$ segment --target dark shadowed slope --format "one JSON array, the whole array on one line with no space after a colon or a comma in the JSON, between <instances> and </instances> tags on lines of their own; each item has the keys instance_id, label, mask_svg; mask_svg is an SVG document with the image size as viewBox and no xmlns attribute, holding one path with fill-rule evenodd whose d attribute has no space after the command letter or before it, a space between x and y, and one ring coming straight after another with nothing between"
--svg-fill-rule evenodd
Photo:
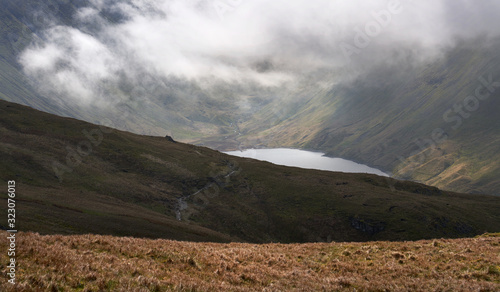
<instances>
[{"instance_id":1,"label":"dark shadowed slope","mask_svg":"<svg viewBox=\"0 0 500 292\"><path fill-rule=\"evenodd\" d=\"M16 180L19 230L47 233L77 234L91 233L169 238L173 239L221 241L240 240L255 242L292 242L341 240L416 239L442 237L464 237L486 232L500 231L500 198L493 196L458 194L411 182L398 181L374 175L339 173L291 168L254 160L232 157L210 149L171 141L163 137L143 136L102 127L73 119L59 117L6 101L0 101L0 178L5 186L7 180ZM1 208L0 216L5 217L6 208ZM0 196L5 203L7 196L3 191Z\"/></svg>"}]
</instances>

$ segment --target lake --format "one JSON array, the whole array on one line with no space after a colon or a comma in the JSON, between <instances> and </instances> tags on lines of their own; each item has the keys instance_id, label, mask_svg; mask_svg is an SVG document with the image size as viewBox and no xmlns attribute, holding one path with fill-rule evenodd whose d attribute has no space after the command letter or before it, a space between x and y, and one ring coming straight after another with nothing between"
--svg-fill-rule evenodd
<instances>
[{"instance_id":1,"label":"lake","mask_svg":"<svg viewBox=\"0 0 500 292\"><path fill-rule=\"evenodd\" d=\"M340 158L335 158L324 156L324 153L318 152L313 152L304 150L283 148L275 148L271 149L249 149L242 151L235 151L223 152L230 155L255 159L269 162L280 165L297 167L309 169L314 169L332 171L356 173L369 173L384 176L389 176L389 175L375 168L348 160Z\"/></svg>"}]
</instances>

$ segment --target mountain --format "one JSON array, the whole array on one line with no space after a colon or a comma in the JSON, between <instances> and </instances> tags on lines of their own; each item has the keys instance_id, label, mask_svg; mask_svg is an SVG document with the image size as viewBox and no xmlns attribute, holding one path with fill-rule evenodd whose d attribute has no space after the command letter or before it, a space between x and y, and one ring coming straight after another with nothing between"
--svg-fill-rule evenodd
<instances>
[{"instance_id":1,"label":"mountain","mask_svg":"<svg viewBox=\"0 0 500 292\"><path fill-rule=\"evenodd\" d=\"M244 81L230 82L215 78L197 79L151 73L149 66L133 63L139 62L125 53L131 65L113 71L112 78L85 84L92 89L95 96L91 103L82 102L73 91L59 89L51 83L56 73L66 73L68 79L74 71L84 74L63 84L75 88L77 83L90 78L81 67L86 64L68 65L74 60L62 53L54 71L32 70L30 62L23 62L23 54L30 50L42 55L44 48L57 45L70 51L76 49L68 45L75 36L108 44L117 40L102 37L107 31L103 27L114 29L126 25L129 18L148 15L142 10L159 9L133 4L128 11L112 1L100 6L91 1L27 0L19 1L3 0L0 15L0 98L33 107L43 111L141 134L163 136L167 134L176 140L221 150L266 147L292 147L324 151L328 155L346 158L385 170L396 178L412 180L452 191L500 195L500 120L495 112L500 106L496 80L500 78L498 53L500 46L499 38L486 33L457 37L448 45L443 41L436 56L428 59L418 48L379 48L374 41L358 61L344 67L332 66L313 70L306 67L307 63L299 63L300 73L293 81L276 86L264 86L256 82ZM296 61L263 56L249 60L252 74L287 71ZM82 20L81 14L96 8L99 22ZM280 49L295 48L296 43L280 34ZM216 59L234 69L242 65L216 53ZM321 45L313 42L314 50L321 50ZM386 55L379 55L377 49L390 52ZM67 37L58 40L56 31ZM120 46L110 44L110 49L119 50ZM137 8L139 14L127 13ZM297 45L304 45L300 37ZM90 66L90 71L100 66ZM199 9L208 9L200 4Z\"/></svg>"},{"instance_id":2,"label":"mountain","mask_svg":"<svg viewBox=\"0 0 500 292\"><path fill-rule=\"evenodd\" d=\"M69 118L55 116L21 105L0 100L0 179L5 186L10 179L16 181L18 229L46 234L76 234L89 233L199 241L298 242L325 241L405 240L447 237L462 237L500 230L500 198L495 196L462 194L444 191L420 184L367 174L351 174L286 167L250 159L234 157L206 148L177 142L169 137L142 136ZM0 210L0 216L6 216L7 209ZM2 193L1 198L6 204L7 194Z\"/></svg>"},{"instance_id":3,"label":"mountain","mask_svg":"<svg viewBox=\"0 0 500 292\"><path fill-rule=\"evenodd\" d=\"M106 95L105 99L114 99L111 103L101 103L83 104L65 94L50 92L42 90L46 82L38 76L28 74L20 61L22 53L31 48L40 48L47 45L51 30L60 27L78 28L83 34L92 36L98 34L98 27L87 26L76 18L76 14L83 9L93 5L88 1L70 2L66 1L50 0L39 1L27 0L20 1L2 0L2 9L0 13L0 99L20 103L47 112L68 117L76 118L137 133L151 135L163 135L167 133L178 140L191 141L221 133L223 128L230 125L236 117L247 117L270 100L273 93L266 89L256 88L254 84L229 85L218 81L209 81L205 87L195 82L179 78L165 78L142 72L132 79L125 77L109 85L100 84L101 94ZM117 25L126 17L111 7L104 7L100 13L108 25ZM242 111L236 102L235 91L237 96L244 96L248 109ZM125 72L118 72L117 75L125 75ZM42 76L53 75L44 72Z\"/></svg>"},{"instance_id":4,"label":"mountain","mask_svg":"<svg viewBox=\"0 0 500 292\"><path fill-rule=\"evenodd\" d=\"M17 234L18 254L16 258L19 268L15 286L5 281L0 283L2 291L35 290L90 290L201 291L316 291L320 290L337 291L351 291L355 290L372 291L396 290L427 291L447 290L458 291L499 291L500 271L498 264L499 234L488 234L477 238L407 242L331 243L288 244L267 244L263 245L234 243L226 244L204 243L191 243L172 241L94 235L50 236L23 232ZM7 240L0 240L0 248L8 249ZM0 260L8 263L7 253L1 253ZM0 269L7 275L7 264ZM1 232L1 237L6 238L9 234Z\"/></svg>"},{"instance_id":5,"label":"mountain","mask_svg":"<svg viewBox=\"0 0 500 292\"><path fill-rule=\"evenodd\" d=\"M416 181L450 190L473 193L500 194L500 119L496 111L500 106L500 78L499 39L493 40L482 37L472 40L463 40L438 60L423 66L381 66L365 74L355 78L349 83L320 86L307 92L308 99L289 103L278 101L270 103L250 119L238 125L241 135L234 136L237 141L217 142L224 141L223 137L214 137L197 142L221 149L229 149L253 147L291 147L320 150L331 156L342 157L370 165L391 173L394 177ZM335 84L335 77L326 75L322 78ZM274 113L276 108L280 108L283 116L277 117Z\"/></svg>"}]
</instances>

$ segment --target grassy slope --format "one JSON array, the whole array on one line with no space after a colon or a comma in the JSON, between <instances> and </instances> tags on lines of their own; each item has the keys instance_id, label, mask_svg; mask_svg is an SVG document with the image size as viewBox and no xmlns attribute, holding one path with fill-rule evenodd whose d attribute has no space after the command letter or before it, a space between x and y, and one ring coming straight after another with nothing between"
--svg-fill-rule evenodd
<instances>
[{"instance_id":1,"label":"grassy slope","mask_svg":"<svg viewBox=\"0 0 500 292\"><path fill-rule=\"evenodd\" d=\"M101 144L93 146L90 154L82 158L82 162L63 175L61 183L52 168L54 160L64 163L67 155L87 140L82 131L98 130L98 126L72 119L59 117L0 100L0 179L5 186L7 180L15 179L18 187L19 230L62 234L95 233L190 240L271 242L394 240L469 236L482 233L500 231L500 198L492 196L468 195L441 191L433 187L365 174L349 174L291 168L253 160L228 156L207 148L171 142L162 137L141 136L116 130L104 134ZM182 221L176 220L178 198L186 197L186 207L180 212ZM5 217L6 210L1 208L0 217ZM2 201L6 201L6 193L0 193Z\"/></svg>"},{"instance_id":2,"label":"grassy slope","mask_svg":"<svg viewBox=\"0 0 500 292\"><path fill-rule=\"evenodd\" d=\"M272 244L258 245L235 243L228 244L198 243L91 235L69 236L43 236L32 233L17 233L17 285L7 284L6 265L2 264L0 269L3 280L0 284L1 291L58 291L62 290L91 291L300 291L498 291L500 287L500 238L492 236L466 239L402 242L285 244ZM7 250L6 232L0 232L0 250ZM8 259L6 253L0 253L0 262L7 263Z\"/></svg>"}]
</instances>

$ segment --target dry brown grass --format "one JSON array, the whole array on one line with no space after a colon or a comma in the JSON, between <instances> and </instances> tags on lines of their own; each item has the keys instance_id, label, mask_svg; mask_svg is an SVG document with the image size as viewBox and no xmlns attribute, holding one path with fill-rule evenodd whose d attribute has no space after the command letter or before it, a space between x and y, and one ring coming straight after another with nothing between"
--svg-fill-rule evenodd
<instances>
[{"instance_id":1,"label":"dry brown grass","mask_svg":"<svg viewBox=\"0 0 500 292\"><path fill-rule=\"evenodd\" d=\"M34 233L17 233L18 284L14 286L8 283L6 274L7 252L2 252L0 257L3 280L0 285L0 291L222 291L330 291L334 290L359 291L500 291L500 238L492 236L468 239L440 240L427 240L411 242L327 243L293 244L251 244L233 243L227 244L186 242L92 235L64 236L57 235L45 236ZM6 233L2 232L0 250L7 250Z\"/></svg>"}]
</instances>

